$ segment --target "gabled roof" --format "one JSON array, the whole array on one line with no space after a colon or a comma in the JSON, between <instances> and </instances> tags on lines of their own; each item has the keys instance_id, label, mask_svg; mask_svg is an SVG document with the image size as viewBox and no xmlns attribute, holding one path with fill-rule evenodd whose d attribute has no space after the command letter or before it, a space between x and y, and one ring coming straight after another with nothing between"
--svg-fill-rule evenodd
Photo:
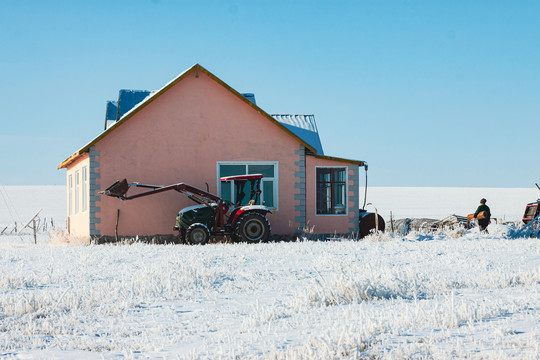
<instances>
[{"instance_id":1,"label":"gabled roof","mask_svg":"<svg viewBox=\"0 0 540 360\"><path fill-rule=\"evenodd\" d=\"M254 95L251 99L241 94L211 73L199 64L195 64L172 80L160 89L154 92L150 92L144 99L131 109L120 116L120 102L118 105L118 120L99 135L68 158L58 165L58 169L65 168L84 153L89 151L90 148L106 136L111 132L114 131L130 118L142 109L150 104L169 89L195 71L196 77L198 77L200 72L204 73L254 109L260 114L279 127L302 144L309 150L317 155L317 150L311 145L296 134L285 125L280 122L260 108L255 103ZM353 161L355 163L364 163L357 161ZM249 96L254 94L245 94ZM322 150L322 146L319 148ZM324 155L319 156L324 157Z\"/></svg>"},{"instance_id":2,"label":"gabled roof","mask_svg":"<svg viewBox=\"0 0 540 360\"><path fill-rule=\"evenodd\" d=\"M272 117L283 125L289 130L314 148L319 155L324 155L317 128L314 115L298 114L271 114ZM142 90L128 90L124 89L119 92L118 102L107 101L107 112L106 117L105 130L112 125L133 108L137 106L156 91ZM255 93L242 93L241 95L256 105Z\"/></svg>"}]
</instances>

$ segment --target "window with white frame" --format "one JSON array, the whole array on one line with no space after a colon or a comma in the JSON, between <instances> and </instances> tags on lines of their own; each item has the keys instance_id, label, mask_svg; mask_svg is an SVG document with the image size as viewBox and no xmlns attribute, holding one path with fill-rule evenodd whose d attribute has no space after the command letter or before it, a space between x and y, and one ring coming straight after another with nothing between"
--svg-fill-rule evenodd
<instances>
[{"instance_id":1,"label":"window with white frame","mask_svg":"<svg viewBox=\"0 0 540 360\"><path fill-rule=\"evenodd\" d=\"M236 197L234 181L222 182L219 178L229 176L253 174L263 174L260 186L261 190L261 194L257 202L258 206L263 204L269 208L278 209L278 162L218 162L217 167L218 193L224 199L236 203ZM244 193L249 194L251 190L251 185L249 181L245 184ZM246 205L249 200L249 196L245 196L242 200L242 205Z\"/></svg>"},{"instance_id":2,"label":"window with white frame","mask_svg":"<svg viewBox=\"0 0 540 360\"><path fill-rule=\"evenodd\" d=\"M81 198L82 206L82 212L87 211L88 207L88 168L89 167L85 166L82 169L82 186L81 184L82 190L82 200Z\"/></svg>"},{"instance_id":3,"label":"window with white frame","mask_svg":"<svg viewBox=\"0 0 540 360\"><path fill-rule=\"evenodd\" d=\"M346 167L316 167L316 183L317 195L316 193L317 211L317 215L343 215L347 213L347 203L346 196L347 192L346 185Z\"/></svg>"},{"instance_id":4,"label":"window with white frame","mask_svg":"<svg viewBox=\"0 0 540 360\"><path fill-rule=\"evenodd\" d=\"M79 171L76 171L75 174L75 189L74 200L75 204L74 208L74 212L76 215L79 211L79 207L80 181L80 175Z\"/></svg>"},{"instance_id":5,"label":"window with white frame","mask_svg":"<svg viewBox=\"0 0 540 360\"><path fill-rule=\"evenodd\" d=\"M73 214L73 209L72 205L73 201L73 175L69 175L68 180L68 214L71 215Z\"/></svg>"}]
</instances>

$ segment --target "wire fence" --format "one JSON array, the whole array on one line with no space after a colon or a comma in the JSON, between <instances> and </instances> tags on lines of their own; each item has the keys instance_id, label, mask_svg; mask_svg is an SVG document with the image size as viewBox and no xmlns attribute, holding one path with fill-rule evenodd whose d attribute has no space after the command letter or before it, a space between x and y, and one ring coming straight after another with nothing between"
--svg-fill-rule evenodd
<instances>
[{"instance_id":1,"label":"wire fence","mask_svg":"<svg viewBox=\"0 0 540 360\"><path fill-rule=\"evenodd\" d=\"M0 235L8 235L29 234L34 233L33 224L23 229L24 224L15 221L6 225L0 225ZM35 217L35 229L36 233L46 233L57 228L58 224L53 218L42 217Z\"/></svg>"}]
</instances>

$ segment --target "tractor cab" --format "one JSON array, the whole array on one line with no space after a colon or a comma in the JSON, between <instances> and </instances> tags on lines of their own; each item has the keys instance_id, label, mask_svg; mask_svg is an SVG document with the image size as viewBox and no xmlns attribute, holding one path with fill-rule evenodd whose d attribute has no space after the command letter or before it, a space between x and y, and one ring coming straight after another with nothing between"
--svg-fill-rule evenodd
<instances>
[{"instance_id":1,"label":"tractor cab","mask_svg":"<svg viewBox=\"0 0 540 360\"><path fill-rule=\"evenodd\" d=\"M248 175L240 175L224 177L220 178L220 181L225 182L234 182L235 204L234 202L235 207L239 207L243 205L254 205L258 203L260 196L261 192L260 188L261 182L263 175L259 174L252 174ZM246 195L245 191L249 191L249 199L244 202ZM246 189L246 184L248 186Z\"/></svg>"}]
</instances>

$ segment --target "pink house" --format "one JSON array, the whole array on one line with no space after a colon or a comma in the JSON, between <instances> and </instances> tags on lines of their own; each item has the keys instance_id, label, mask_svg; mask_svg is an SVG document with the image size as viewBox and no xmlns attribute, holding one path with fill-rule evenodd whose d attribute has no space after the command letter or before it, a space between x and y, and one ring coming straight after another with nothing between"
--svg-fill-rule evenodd
<instances>
[{"instance_id":1,"label":"pink house","mask_svg":"<svg viewBox=\"0 0 540 360\"><path fill-rule=\"evenodd\" d=\"M273 236L292 237L308 229L315 234L357 234L359 227L359 167L366 164L362 161L343 159L324 155L313 115L269 114L257 106L253 94L242 94L233 89L197 63L157 91L120 91L119 102L108 102L105 129L102 133L60 164L58 168L67 170L67 188L68 232L74 235L99 242L113 240L115 236L170 240L176 235L173 229L176 214L181 209L194 203L173 191L129 201L124 201L100 195L100 191L122 178L142 183L165 185L184 182L232 201L234 196L229 183L220 182L220 177L253 173L263 174L261 201L273 211L267 216L271 223Z\"/></svg>"}]
</instances>

